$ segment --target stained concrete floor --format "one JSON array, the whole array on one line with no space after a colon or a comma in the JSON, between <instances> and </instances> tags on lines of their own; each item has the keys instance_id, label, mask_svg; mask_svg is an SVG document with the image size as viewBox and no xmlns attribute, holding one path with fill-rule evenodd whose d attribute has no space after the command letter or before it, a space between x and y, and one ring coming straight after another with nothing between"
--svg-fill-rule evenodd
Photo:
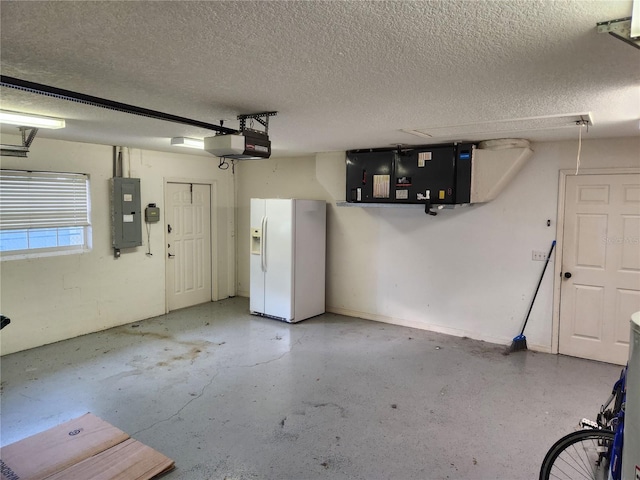
<instances>
[{"instance_id":1,"label":"stained concrete floor","mask_svg":"<svg viewBox=\"0 0 640 480\"><path fill-rule=\"evenodd\" d=\"M2 357L1 440L3 446L90 411L175 460L177 468L164 478L171 480L235 479L536 479L544 453L556 439L572 430L581 416L594 416L621 369L616 366L556 355L524 352L503 356L503 346L330 314L292 325L248 315L248 299L236 298L177 311L170 314L70 340Z\"/></svg>"}]
</instances>

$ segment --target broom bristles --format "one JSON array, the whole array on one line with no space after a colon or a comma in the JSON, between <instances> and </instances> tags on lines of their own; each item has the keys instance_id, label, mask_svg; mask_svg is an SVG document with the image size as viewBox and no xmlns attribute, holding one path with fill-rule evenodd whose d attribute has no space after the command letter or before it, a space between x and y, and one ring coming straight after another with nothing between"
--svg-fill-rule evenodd
<instances>
[{"instance_id":1,"label":"broom bristles","mask_svg":"<svg viewBox=\"0 0 640 480\"><path fill-rule=\"evenodd\" d=\"M508 350L508 352L512 352L524 350L527 350L527 345L526 338L523 334L516 336L513 340Z\"/></svg>"}]
</instances>

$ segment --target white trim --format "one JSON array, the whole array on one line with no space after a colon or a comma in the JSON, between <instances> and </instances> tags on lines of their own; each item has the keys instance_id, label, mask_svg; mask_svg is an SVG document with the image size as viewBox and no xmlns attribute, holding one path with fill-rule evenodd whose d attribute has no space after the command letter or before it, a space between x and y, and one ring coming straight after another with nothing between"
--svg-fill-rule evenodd
<instances>
[{"instance_id":1,"label":"white trim","mask_svg":"<svg viewBox=\"0 0 640 480\"><path fill-rule=\"evenodd\" d=\"M475 332L433 324L427 324L420 322L364 312L344 308L327 306L326 311L332 313L390 324L423 330L459 337L466 337L499 345L505 345L505 349L510 345L513 339L508 337L496 337L485 335L479 335ZM534 351L546 353L551 353L548 346L528 344L528 349Z\"/></svg>"},{"instance_id":2,"label":"white trim","mask_svg":"<svg viewBox=\"0 0 640 480\"><path fill-rule=\"evenodd\" d=\"M90 253L92 249L86 246L58 247L13 251L9 251L0 253L0 262L15 260L21 260L59 256Z\"/></svg>"},{"instance_id":3,"label":"white trim","mask_svg":"<svg viewBox=\"0 0 640 480\"><path fill-rule=\"evenodd\" d=\"M220 299L219 288L220 283L218 266L217 261L220 255L217 237L215 234L219 229L218 220L218 194L217 181L213 181L209 184L210 188L209 190L210 196L209 200L210 204L210 241L211 283L211 300L216 301Z\"/></svg>"},{"instance_id":4,"label":"white trim","mask_svg":"<svg viewBox=\"0 0 640 480\"><path fill-rule=\"evenodd\" d=\"M228 200L229 205L228 212L228 223L227 240L228 244L227 253L227 264L228 276L227 293L228 297L236 296L237 286L237 272L238 268L237 249L237 209L237 178L233 164L232 167L232 179Z\"/></svg>"},{"instance_id":5,"label":"white trim","mask_svg":"<svg viewBox=\"0 0 640 480\"><path fill-rule=\"evenodd\" d=\"M553 308L552 323L552 339L550 353L559 354L559 331L560 311L561 289L562 282L558 281L562 272L563 252L564 218L566 190L566 179L570 176L575 176L575 170L571 169L561 169L559 173L558 204L556 239L556 258L554 272ZM636 174L640 173L640 168L634 167L613 167L609 168L602 168L586 169L580 170L578 175L613 175Z\"/></svg>"}]
</instances>

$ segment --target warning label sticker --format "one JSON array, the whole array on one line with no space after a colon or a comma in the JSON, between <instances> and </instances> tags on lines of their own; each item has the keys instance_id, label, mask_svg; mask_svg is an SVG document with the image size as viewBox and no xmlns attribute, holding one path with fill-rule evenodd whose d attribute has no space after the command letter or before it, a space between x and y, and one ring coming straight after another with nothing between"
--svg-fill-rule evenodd
<instances>
[{"instance_id":1,"label":"warning label sticker","mask_svg":"<svg viewBox=\"0 0 640 480\"><path fill-rule=\"evenodd\" d=\"M412 181L411 177L403 176L404 177L400 177L396 178L396 187L408 187L412 185Z\"/></svg>"},{"instance_id":2,"label":"warning label sticker","mask_svg":"<svg viewBox=\"0 0 640 480\"><path fill-rule=\"evenodd\" d=\"M417 200L429 200L430 198L430 190L426 190L425 194L419 193L417 193Z\"/></svg>"},{"instance_id":3,"label":"warning label sticker","mask_svg":"<svg viewBox=\"0 0 640 480\"><path fill-rule=\"evenodd\" d=\"M390 175L374 175L373 197L376 198L389 198L390 186Z\"/></svg>"},{"instance_id":4,"label":"warning label sticker","mask_svg":"<svg viewBox=\"0 0 640 480\"><path fill-rule=\"evenodd\" d=\"M418 167L425 167L425 163L426 161L430 161L432 158L432 152L419 152L418 155Z\"/></svg>"},{"instance_id":5,"label":"warning label sticker","mask_svg":"<svg viewBox=\"0 0 640 480\"><path fill-rule=\"evenodd\" d=\"M401 199L408 199L408 190L404 189L400 189L402 190L396 190L396 199L400 200Z\"/></svg>"}]
</instances>

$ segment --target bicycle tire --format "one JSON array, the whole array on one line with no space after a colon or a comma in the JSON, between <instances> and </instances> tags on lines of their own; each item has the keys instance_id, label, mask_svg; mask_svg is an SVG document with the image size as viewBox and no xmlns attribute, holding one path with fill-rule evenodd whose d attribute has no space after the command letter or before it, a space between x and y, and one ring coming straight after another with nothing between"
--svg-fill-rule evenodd
<instances>
[{"instance_id":1,"label":"bicycle tire","mask_svg":"<svg viewBox=\"0 0 640 480\"><path fill-rule=\"evenodd\" d=\"M587 479L596 480L606 480L608 477L610 448L613 442L615 433L609 430L580 430L571 433L558 440L549 450L546 455L541 467L539 479L544 480L560 479L565 480Z\"/></svg>"}]
</instances>

